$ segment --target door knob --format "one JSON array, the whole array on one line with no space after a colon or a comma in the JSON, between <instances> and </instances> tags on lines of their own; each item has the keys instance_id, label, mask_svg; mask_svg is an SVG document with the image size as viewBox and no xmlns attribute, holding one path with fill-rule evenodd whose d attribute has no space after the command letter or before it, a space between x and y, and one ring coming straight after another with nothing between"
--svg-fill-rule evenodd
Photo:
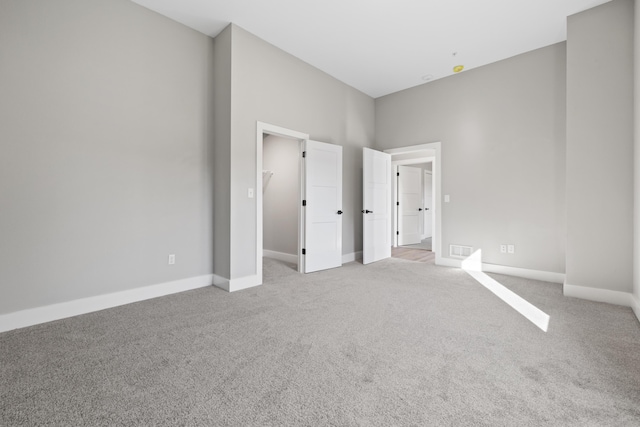
<instances>
[{"instance_id":1,"label":"door knob","mask_svg":"<svg viewBox=\"0 0 640 427\"><path fill-rule=\"evenodd\" d=\"M337 213L339 215L341 215L343 212L344 211L338 210Z\"/></svg>"},{"instance_id":2,"label":"door knob","mask_svg":"<svg viewBox=\"0 0 640 427\"><path fill-rule=\"evenodd\" d=\"M368 214L369 213L373 213L373 211L367 210L362 210L362 213Z\"/></svg>"}]
</instances>

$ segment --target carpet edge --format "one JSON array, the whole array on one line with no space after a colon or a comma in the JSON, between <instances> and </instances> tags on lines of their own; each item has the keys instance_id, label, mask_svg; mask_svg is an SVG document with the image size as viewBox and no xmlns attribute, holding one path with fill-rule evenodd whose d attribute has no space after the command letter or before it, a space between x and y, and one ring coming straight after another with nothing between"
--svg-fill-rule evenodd
<instances>
[{"instance_id":1,"label":"carpet edge","mask_svg":"<svg viewBox=\"0 0 640 427\"><path fill-rule=\"evenodd\" d=\"M213 285L213 275L209 274L152 285L106 294L98 295L50 305L37 307L0 315L0 332L4 332L84 314L154 298Z\"/></svg>"}]
</instances>

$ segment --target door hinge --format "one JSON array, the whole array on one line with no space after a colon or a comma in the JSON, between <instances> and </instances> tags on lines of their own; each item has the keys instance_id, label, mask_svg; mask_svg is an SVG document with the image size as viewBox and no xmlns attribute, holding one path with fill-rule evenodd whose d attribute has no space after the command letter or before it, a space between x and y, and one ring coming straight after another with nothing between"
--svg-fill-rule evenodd
<instances>
[{"instance_id":1,"label":"door hinge","mask_svg":"<svg viewBox=\"0 0 640 427\"><path fill-rule=\"evenodd\" d=\"M302 255L306 255L306 250L304 247L302 250Z\"/></svg>"},{"instance_id":2,"label":"door hinge","mask_svg":"<svg viewBox=\"0 0 640 427\"><path fill-rule=\"evenodd\" d=\"M306 156L306 151L303 151L302 153L302 157L305 158Z\"/></svg>"},{"instance_id":3,"label":"door hinge","mask_svg":"<svg viewBox=\"0 0 640 427\"><path fill-rule=\"evenodd\" d=\"M396 235L399 235L399 231L398 232L397 230Z\"/></svg>"},{"instance_id":4,"label":"door hinge","mask_svg":"<svg viewBox=\"0 0 640 427\"><path fill-rule=\"evenodd\" d=\"M302 205L303 207L306 206L306 200L302 200Z\"/></svg>"},{"instance_id":5,"label":"door hinge","mask_svg":"<svg viewBox=\"0 0 640 427\"><path fill-rule=\"evenodd\" d=\"M398 200L397 205L398 207L400 204Z\"/></svg>"},{"instance_id":6,"label":"door hinge","mask_svg":"<svg viewBox=\"0 0 640 427\"><path fill-rule=\"evenodd\" d=\"M399 174L401 173L397 172L397 176L401 175Z\"/></svg>"}]
</instances>

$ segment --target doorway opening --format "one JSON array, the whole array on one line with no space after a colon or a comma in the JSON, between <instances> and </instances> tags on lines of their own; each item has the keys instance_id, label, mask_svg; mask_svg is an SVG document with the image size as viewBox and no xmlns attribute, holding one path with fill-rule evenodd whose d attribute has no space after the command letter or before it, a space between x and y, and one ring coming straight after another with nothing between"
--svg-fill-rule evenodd
<instances>
[{"instance_id":1,"label":"doorway opening","mask_svg":"<svg viewBox=\"0 0 640 427\"><path fill-rule=\"evenodd\" d=\"M298 140L281 136L269 134L263 134L263 159L262 182L263 206L263 256L283 261L295 265L300 272L300 229L299 200L301 200L301 167L300 156L302 142Z\"/></svg>"},{"instance_id":2,"label":"doorway opening","mask_svg":"<svg viewBox=\"0 0 640 427\"><path fill-rule=\"evenodd\" d=\"M256 272L258 284L263 284L263 256L267 256L291 263L295 263L299 272L303 272L303 263L301 259L301 252L304 236L304 218L297 202L301 199L303 175L301 162L303 142L309 139L309 135L299 132L257 121L256 132ZM282 235L272 233L271 227L282 231ZM271 229L265 234L265 224ZM283 155L284 159L278 159L278 155ZM284 206L278 206L279 202L283 202ZM265 193L268 198L265 205Z\"/></svg>"},{"instance_id":3,"label":"doorway opening","mask_svg":"<svg viewBox=\"0 0 640 427\"><path fill-rule=\"evenodd\" d=\"M342 266L342 146L309 140L309 135L257 121L256 132L256 212L256 273L258 285L263 283L263 258L264 254L289 262L296 262L298 272L307 273ZM248 188L248 198L254 198L253 188ZM265 233L266 225L276 228ZM268 190L269 201L265 205L265 197ZM280 187L280 191L274 191L274 187ZM298 245L293 251L296 240Z\"/></svg>"},{"instance_id":4,"label":"doorway opening","mask_svg":"<svg viewBox=\"0 0 640 427\"><path fill-rule=\"evenodd\" d=\"M423 163L408 165L396 165L397 184L396 193L398 195L395 207L395 215L398 219L397 225L395 246L400 246L417 249L432 251L433 224L434 218L433 211L435 206L432 173L434 164L430 161Z\"/></svg>"},{"instance_id":5,"label":"doorway opening","mask_svg":"<svg viewBox=\"0 0 640 427\"><path fill-rule=\"evenodd\" d=\"M424 250L430 245L431 254L416 252L412 256L423 259L435 259L435 263L439 264L442 258L441 243L441 226L442 222L441 213L441 142L430 143L393 149L385 150L385 153L391 154L393 182L392 189L392 222L392 239L394 253L407 252L406 248ZM402 182L398 174L403 168L414 168L404 170L412 173L414 182L404 196L399 186Z\"/></svg>"}]
</instances>

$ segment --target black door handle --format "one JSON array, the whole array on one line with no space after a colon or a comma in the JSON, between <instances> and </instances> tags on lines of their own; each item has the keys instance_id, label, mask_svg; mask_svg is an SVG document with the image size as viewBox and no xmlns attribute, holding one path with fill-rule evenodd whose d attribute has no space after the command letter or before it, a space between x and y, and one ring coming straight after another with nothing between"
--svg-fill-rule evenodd
<instances>
[{"instance_id":1,"label":"black door handle","mask_svg":"<svg viewBox=\"0 0 640 427\"><path fill-rule=\"evenodd\" d=\"M425 208L425 211L428 211L429 209L430 208Z\"/></svg>"},{"instance_id":2,"label":"black door handle","mask_svg":"<svg viewBox=\"0 0 640 427\"><path fill-rule=\"evenodd\" d=\"M422 211L422 208L417 209L420 211Z\"/></svg>"},{"instance_id":3,"label":"black door handle","mask_svg":"<svg viewBox=\"0 0 640 427\"><path fill-rule=\"evenodd\" d=\"M367 210L362 210L362 213L368 214L369 213L373 213L373 211Z\"/></svg>"},{"instance_id":4,"label":"black door handle","mask_svg":"<svg viewBox=\"0 0 640 427\"><path fill-rule=\"evenodd\" d=\"M339 215L341 215L343 212L344 211L338 210L337 213Z\"/></svg>"}]
</instances>

